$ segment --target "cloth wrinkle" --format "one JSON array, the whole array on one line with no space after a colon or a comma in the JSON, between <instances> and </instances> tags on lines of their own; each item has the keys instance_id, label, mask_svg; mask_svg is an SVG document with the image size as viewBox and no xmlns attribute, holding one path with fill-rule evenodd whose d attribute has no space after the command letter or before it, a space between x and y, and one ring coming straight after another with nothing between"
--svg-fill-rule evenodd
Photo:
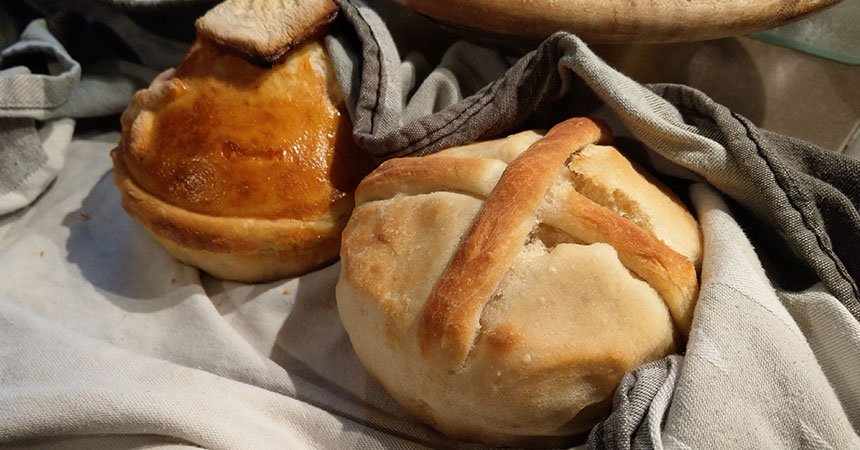
<instances>
[{"instance_id":1,"label":"cloth wrinkle","mask_svg":"<svg viewBox=\"0 0 860 450\"><path fill-rule=\"evenodd\" d=\"M808 231L815 236L816 242L820 250L829 257L839 274L851 287L856 301L860 303L860 293L856 284L848 275L844 266L835 255L831 246L824 243L823 238L817 230L810 226L809 220L804 209L798 207L794 198L786 189L783 184L785 182L777 174L770 159L764 155L761 145L753 134L746 122L742 120L736 113L732 112L732 115L745 130L748 138L755 146L759 157L763 160L770 171L777 185L782 191L789 203L800 216L803 224Z\"/></svg>"}]
</instances>

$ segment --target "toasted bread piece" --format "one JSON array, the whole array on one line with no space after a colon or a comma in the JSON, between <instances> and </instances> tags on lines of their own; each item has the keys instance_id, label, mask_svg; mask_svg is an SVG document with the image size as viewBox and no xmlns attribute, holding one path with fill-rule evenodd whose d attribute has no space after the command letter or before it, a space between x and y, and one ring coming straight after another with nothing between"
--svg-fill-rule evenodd
<instances>
[{"instance_id":1,"label":"toasted bread piece","mask_svg":"<svg viewBox=\"0 0 860 450\"><path fill-rule=\"evenodd\" d=\"M335 18L338 10L337 4L330 0L226 0L209 11L195 23L198 35L211 40L226 48L230 49L253 62L264 65L271 65L282 57L285 53L316 33Z\"/></svg>"}]
</instances>

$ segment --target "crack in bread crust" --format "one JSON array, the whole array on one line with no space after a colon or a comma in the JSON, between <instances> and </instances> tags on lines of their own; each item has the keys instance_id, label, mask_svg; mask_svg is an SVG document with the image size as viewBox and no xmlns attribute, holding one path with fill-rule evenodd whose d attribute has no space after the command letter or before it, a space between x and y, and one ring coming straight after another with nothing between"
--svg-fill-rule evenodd
<instances>
[{"instance_id":1,"label":"crack in bread crust","mask_svg":"<svg viewBox=\"0 0 860 450\"><path fill-rule=\"evenodd\" d=\"M618 256L623 265L649 283L661 295L675 322L684 335L688 334L692 319L692 309L688 303L688 299L696 297L698 289L696 272L692 262L672 249L649 232L617 213L598 204L575 190L571 189L565 193L558 206L542 208L538 215L544 222L569 234L575 238L589 244L597 242L610 244L618 252Z\"/></svg>"}]
</instances>

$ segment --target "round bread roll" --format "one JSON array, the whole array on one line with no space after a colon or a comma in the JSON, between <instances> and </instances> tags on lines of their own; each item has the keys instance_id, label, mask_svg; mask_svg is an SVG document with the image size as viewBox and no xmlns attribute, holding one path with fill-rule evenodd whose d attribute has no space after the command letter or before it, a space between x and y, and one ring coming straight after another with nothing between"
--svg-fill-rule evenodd
<instances>
[{"instance_id":1,"label":"round bread roll","mask_svg":"<svg viewBox=\"0 0 860 450\"><path fill-rule=\"evenodd\" d=\"M689 330L698 289L697 272L702 246L698 224L677 198L608 145L611 136L602 123L580 118L559 123L544 136L530 131L497 140L446 150L429 157L390 159L362 181L356 192L356 207L345 230L341 249L342 269L336 292L340 317L360 360L370 373L406 411L451 437L496 445L560 445L572 435L588 431L609 409L612 394L623 376L637 366L675 352Z\"/></svg>"},{"instance_id":2,"label":"round bread roll","mask_svg":"<svg viewBox=\"0 0 860 450\"><path fill-rule=\"evenodd\" d=\"M220 278L249 282L259 282L298 275L337 259L341 234L353 206L353 189L372 167L369 157L351 141L351 125L344 111L343 98L327 55L318 39L305 41L272 67L257 66L205 39L198 39L176 70L167 70L151 83L150 88L137 92L121 119L122 137L118 148L112 152L116 181L126 211L142 223L176 258Z\"/></svg>"}]
</instances>

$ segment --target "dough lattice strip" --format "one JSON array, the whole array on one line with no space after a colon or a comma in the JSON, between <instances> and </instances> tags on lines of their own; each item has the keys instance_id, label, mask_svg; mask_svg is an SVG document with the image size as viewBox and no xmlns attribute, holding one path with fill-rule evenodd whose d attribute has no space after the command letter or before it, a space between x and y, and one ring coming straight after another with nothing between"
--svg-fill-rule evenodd
<instances>
[{"instance_id":1,"label":"dough lattice strip","mask_svg":"<svg viewBox=\"0 0 860 450\"><path fill-rule=\"evenodd\" d=\"M536 216L547 191L557 177L559 170L571 154L590 144L610 142L611 134L605 124L584 118L574 118L558 124L509 165L486 200L477 218L457 249L426 304L418 326L418 343L424 357L432 364L448 370L455 370L464 363L473 345L482 311L534 226Z\"/></svg>"}]
</instances>

